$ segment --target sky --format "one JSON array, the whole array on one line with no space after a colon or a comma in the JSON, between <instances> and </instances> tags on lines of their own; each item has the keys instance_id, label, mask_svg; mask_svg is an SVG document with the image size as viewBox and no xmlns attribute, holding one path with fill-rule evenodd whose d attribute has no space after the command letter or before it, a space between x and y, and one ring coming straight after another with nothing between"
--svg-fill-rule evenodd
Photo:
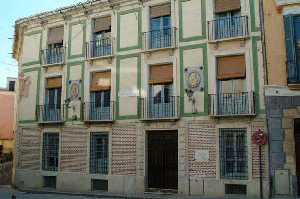
<instances>
[{"instance_id":1,"label":"sky","mask_svg":"<svg viewBox=\"0 0 300 199\"><path fill-rule=\"evenodd\" d=\"M6 87L6 77L17 77L18 72L17 63L12 57L11 52L12 54L12 49L14 30L14 23L17 19L35 14L37 14L41 12L48 11L61 7L66 6L80 2L85 0L7 0L2 2L0 9L0 87Z\"/></svg>"}]
</instances>

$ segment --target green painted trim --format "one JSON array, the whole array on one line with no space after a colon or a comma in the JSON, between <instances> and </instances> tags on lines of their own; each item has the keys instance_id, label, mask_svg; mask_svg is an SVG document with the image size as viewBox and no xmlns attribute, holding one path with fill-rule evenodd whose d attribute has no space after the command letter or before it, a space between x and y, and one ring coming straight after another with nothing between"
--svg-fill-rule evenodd
<instances>
[{"instance_id":1,"label":"green painted trim","mask_svg":"<svg viewBox=\"0 0 300 199\"><path fill-rule=\"evenodd\" d=\"M258 54L257 43L260 39L260 37L252 37L252 57L253 61L254 79L254 83L255 99L256 109L257 113L261 113L263 111L261 110L260 109L260 91L259 72Z\"/></svg>"},{"instance_id":2,"label":"green painted trim","mask_svg":"<svg viewBox=\"0 0 300 199\"><path fill-rule=\"evenodd\" d=\"M139 96L141 95L141 58L140 54L134 53L136 54L123 55L117 56L116 73L116 118L117 120L134 119L138 119L140 115L141 111L141 103L138 96L137 103L137 115L120 116L119 113L120 107L119 99L120 81L120 62L122 59L126 59L135 57L138 59L137 62L137 87L139 91Z\"/></svg>"},{"instance_id":3,"label":"green painted trim","mask_svg":"<svg viewBox=\"0 0 300 199\"><path fill-rule=\"evenodd\" d=\"M128 115L124 116L118 116L118 120L126 120L135 119L139 119L139 116L135 115Z\"/></svg>"},{"instance_id":4,"label":"green painted trim","mask_svg":"<svg viewBox=\"0 0 300 199\"><path fill-rule=\"evenodd\" d=\"M67 65L67 69L66 84L66 98L68 98L69 84L70 73L70 69L72 66L76 66L80 65L81 67L81 104L85 103L84 102L84 73L85 73L84 69L85 62L83 61L77 61L73 62L69 62ZM66 107L66 113L65 118L66 116L66 121L73 121L69 116L68 107ZM83 121L82 107L81 105L80 116L79 120Z\"/></svg>"},{"instance_id":5,"label":"green painted trim","mask_svg":"<svg viewBox=\"0 0 300 199\"><path fill-rule=\"evenodd\" d=\"M206 38L206 0L201 0L201 10L202 28L202 34L200 35L189 37L184 38L183 35L183 19L182 6L182 2L191 1L189 0L180 0L178 1L179 11L179 41L182 42L187 42L201 40Z\"/></svg>"},{"instance_id":6,"label":"green painted trim","mask_svg":"<svg viewBox=\"0 0 300 199\"><path fill-rule=\"evenodd\" d=\"M256 22L255 18L256 16L255 3L254 1L256 0L249 0L250 5L250 9L251 23L251 32L256 32L260 31L260 27L258 27L256 26Z\"/></svg>"},{"instance_id":7,"label":"green painted trim","mask_svg":"<svg viewBox=\"0 0 300 199\"><path fill-rule=\"evenodd\" d=\"M117 16L117 51L126 51L131 50L138 49L142 48L142 22L141 9L139 8L135 8L137 9L133 9L125 11L119 12ZM136 45L123 48L120 47L120 21L121 15L125 15L131 13L133 13L136 12L138 13L138 39L137 37L138 44Z\"/></svg>"},{"instance_id":8,"label":"green painted trim","mask_svg":"<svg viewBox=\"0 0 300 199\"><path fill-rule=\"evenodd\" d=\"M86 34L86 20L82 20L84 21L74 22L69 24L68 41L68 59L71 59L83 57L85 56L85 50ZM82 40L83 38L82 48L82 52L81 54L77 54L73 55L71 54L72 38L72 27L76 25L79 25L77 24L82 24L83 28L83 36Z\"/></svg>"},{"instance_id":9,"label":"green painted trim","mask_svg":"<svg viewBox=\"0 0 300 199\"><path fill-rule=\"evenodd\" d=\"M22 64L23 66L24 67L34 65L41 64L41 55L42 57L41 52L42 48L43 36L41 29L40 31L35 31L23 34L26 36L31 36L36 34L40 34L40 38L39 53L38 60L34 61L27 62Z\"/></svg>"},{"instance_id":10,"label":"green painted trim","mask_svg":"<svg viewBox=\"0 0 300 199\"><path fill-rule=\"evenodd\" d=\"M35 123L38 121L36 120L21 120L17 123L22 124Z\"/></svg>"},{"instance_id":11,"label":"green painted trim","mask_svg":"<svg viewBox=\"0 0 300 199\"><path fill-rule=\"evenodd\" d=\"M40 90L41 73L41 68L39 67L35 67L33 68L23 69L22 71L25 73L33 72L37 71L38 72L37 85L36 99L36 103L35 110L36 108L39 104ZM37 122L37 115L35 114L34 118L36 119L32 120L20 120L19 123L30 123ZM36 110L34 111L36 112Z\"/></svg>"},{"instance_id":12,"label":"green painted trim","mask_svg":"<svg viewBox=\"0 0 300 199\"><path fill-rule=\"evenodd\" d=\"M42 69L39 67L33 67L32 68L28 68L21 70L25 73L35 71Z\"/></svg>"},{"instance_id":13,"label":"green painted trim","mask_svg":"<svg viewBox=\"0 0 300 199\"><path fill-rule=\"evenodd\" d=\"M204 44L199 44L181 47L180 48L180 112L183 116L188 117L200 116L204 116L208 115L208 89L208 71L207 52L207 45L206 43ZM185 93L184 90L184 58L183 53L185 50L198 49L201 48L203 49L203 57L204 77L204 112L192 113L185 113L184 110L184 103L185 105L184 98Z\"/></svg>"}]
</instances>

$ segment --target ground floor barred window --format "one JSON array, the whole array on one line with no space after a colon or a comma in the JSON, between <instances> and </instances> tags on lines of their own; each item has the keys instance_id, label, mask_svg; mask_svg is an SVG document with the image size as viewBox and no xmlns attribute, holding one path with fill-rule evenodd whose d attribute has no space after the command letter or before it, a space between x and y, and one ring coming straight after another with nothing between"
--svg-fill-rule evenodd
<instances>
[{"instance_id":1,"label":"ground floor barred window","mask_svg":"<svg viewBox=\"0 0 300 199\"><path fill-rule=\"evenodd\" d=\"M58 170L58 166L59 148L59 134L57 133L44 133L43 138L43 144L42 163L42 169L46 171L56 171Z\"/></svg>"},{"instance_id":2,"label":"ground floor barred window","mask_svg":"<svg viewBox=\"0 0 300 199\"><path fill-rule=\"evenodd\" d=\"M220 130L220 161L221 177L227 179L248 179L248 168L247 145L247 130L242 128L225 128Z\"/></svg>"},{"instance_id":3,"label":"ground floor barred window","mask_svg":"<svg viewBox=\"0 0 300 199\"><path fill-rule=\"evenodd\" d=\"M90 171L91 173L108 174L108 134L106 133L92 133L90 143L91 141L90 148Z\"/></svg>"}]
</instances>

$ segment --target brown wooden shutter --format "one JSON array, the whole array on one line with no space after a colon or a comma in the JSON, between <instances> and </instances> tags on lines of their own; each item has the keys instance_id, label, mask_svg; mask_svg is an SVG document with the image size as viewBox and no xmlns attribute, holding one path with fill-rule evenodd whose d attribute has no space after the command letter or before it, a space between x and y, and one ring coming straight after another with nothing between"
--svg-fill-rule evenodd
<instances>
[{"instance_id":1,"label":"brown wooden shutter","mask_svg":"<svg viewBox=\"0 0 300 199\"><path fill-rule=\"evenodd\" d=\"M151 18L155 18L158 17L171 15L171 4L164 4L162 5L154 6L150 8L150 14Z\"/></svg>"},{"instance_id":2,"label":"brown wooden shutter","mask_svg":"<svg viewBox=\"0 0 300 199\"><path fill-rule=\"evenodd\" d=\"M58 27L49 29L48 36L48 44L63 43L64 33L64 27L62 26L60 27Z\"/></svg>"},{"instance_id":3,"label":"brown wooden shutter","mask_svg":"<svg viewBox=\"0 0 300 199\"><path fill-rule=\"evenodd\" d=\"M240 0L215 0L215 13L219 13L226 12L230 11L239 10L241 9L241 5Z\"/></svg>"},{"instance_id":4,"label":"brown wooden shutter","mask_svg":"<svg viewBox=\"0 0 300 199\"><path fill-rule=\"evenodd\" d=\"M170 64L166 64L168 65L156 65L150 66L150 73L149 84L165 84L172 83L173 81L173 66Z\"/></svg>"},{"instance_id":5,"label":"brown wooden shutter","mask_svg":"<svg viewBox=\"0 0 300 199\"><path fill-rule=\"evenodd\" d=\"M105 71L107 72L96 72L92 73L92 78L90 86L90 91L103 91L110 90L111 88L111 72L109 71Z\"/></svg>"},{"instance_id":6,"label":"brown wooden shutter","mask_svg":"<svg viewBox=\"0 0 300 199\"><path fill-rule=\"evenodd\" d=\"M244 55L234 55L236 56L231 56L221 57L217 58L217 76L218 80L224 80L241 78L245 78L246 74L246 70L245 57Z\"/></svg>"},{"instance_id":7,"label":"brown wooden shutter","mask_svg":"<svg viewBox=\"0 0 300 199\"><path fill-rule=\"evenodd\" d=\"M47 78L47 86L48 90L50 88L61 88L62 86L62 78L60 77L56 77L54 78Z\"/></svg>"},{"instance_id":8,"label":"brown wooden shutter","mask_svg":"<svg viewBox=\"0 0 300 199\"><path fill-rule=\"evenodd\" d=\"M107 17L103 17L95 19L94 20L94 32L98 32L108 30L110 30L111 26L111 17L109 16Z\"/></svg>"}]
</instances>

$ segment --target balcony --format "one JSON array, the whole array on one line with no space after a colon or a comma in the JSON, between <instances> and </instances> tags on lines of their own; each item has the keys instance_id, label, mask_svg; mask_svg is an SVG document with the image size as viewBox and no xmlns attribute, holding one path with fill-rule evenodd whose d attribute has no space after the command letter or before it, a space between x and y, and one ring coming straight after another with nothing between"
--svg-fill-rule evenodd
<instances>
[{"instance_id":1,"label":"balcony","mask_svg":"<svg viewBox=\"0 0 300 199\"><path fill-rule=\"evenodd\" d=\"M39 123L63 123L64 121L64 109L65 105L62 105L51 104L47 105L38 105L37 108L37 118Z\"/></svg>"},{"instance_id":2,"label":"balcony","mask_svg":"<svg viewBox=\"0 0 300 199\"><path fill-rule=\"evenodd\" d=\"M102 107L100 103L92 102L86 102L83 104L84 112L84 121L87 122L110 122L114 121L114 101L112 101L108 104L103 106Z\"/></svg>"},{"instance_id":3,"label":"balcony","mask_svg":"<svg viewBox=\"0 0 300 199\"><path fill-rule=\"evenodd\" d=\"M113 53L112 37L107 37L107 38L103 38L98 40L92 41L86 44L86 59L95 59L100 58L111 57Z\"/></svg>"},{"instance_id":4,"label":"balcony","mask_svg":"<svg viewBox=\"0 0 300 199\"><path fill-rule=\"evenodd\" d=\"M245 38L249 36L248 23L248 17L246 16L237 16L235 17L224 17L210 21L208 23L208 37L209 41L229 40L230 39Z\"/></svg>"},{"instance_id":5,"label":"balcony","mask_svg":"<svg viewBox=\"0 0 300 199\"><path fill-rule=\"evenodd\" d=\"M209 114L214 117L218 117L237 116L253 116L256 114L255 109L255 96L254 92L242 92L240 93L231 93L213 94L209 95L210 99L209 103Z\"/></svg>"},{"instance_id":6,"label":"balcony","mask_svg":"<svg viewBox=\"0 0 300 199\"><path fill-rule=\"evenodd\" d=\"M60 65L64 64L65 60L65 47L61 46L61 47L50 48L43 50L42 51L42 65L45 66L56 65Z\"/></svg>"},{"instance_id":7,"label":"balcony","mask_svg":"<svg viewBox=\"0 0 300 199\"><path fill-rule=\"evenodd\" d=\"M179 117L179 97L177 96L170 96L164 98L164 102L161 102L161 98L154 98L156 97L148 98L142 98L141 101L142 110L141 115L141 120L171 120L178 119Z\"/></svg>"},{"instance_id":8,"label":"balcony","mask_svg":"<svg viewBox=\"0 0 300 199\"><path fill-rule=\"evenodd\" d=\"M176 28L165 28L167 29L154 30L147 32L143 33L144 43L144 50L146 51L150 51L154 50L163 49L175 48L176 46Z\"/></svg>"}]
</instances>

